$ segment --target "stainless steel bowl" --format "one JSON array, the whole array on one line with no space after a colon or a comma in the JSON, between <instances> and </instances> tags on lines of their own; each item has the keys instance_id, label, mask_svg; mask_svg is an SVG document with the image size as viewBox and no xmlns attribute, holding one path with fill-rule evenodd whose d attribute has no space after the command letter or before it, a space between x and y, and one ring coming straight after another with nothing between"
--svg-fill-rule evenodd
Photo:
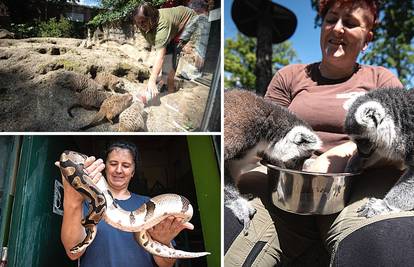
<instances>
[{"instance_id":1,"label":"stainless steel bowl","mask_svg":"<svg viewBox=\"0 0 414 267\"><path fill-rule=\"evenodd\" d=\"M358 174L346 173L319 173L284 169L268 163L262 162L267 168L271 189L271 198L274 205L285 211L297 214L306 215L322 215L333 214L341 211L345 206L347 202L351 186L352 177Z\"/></svg>"}]
</instances>

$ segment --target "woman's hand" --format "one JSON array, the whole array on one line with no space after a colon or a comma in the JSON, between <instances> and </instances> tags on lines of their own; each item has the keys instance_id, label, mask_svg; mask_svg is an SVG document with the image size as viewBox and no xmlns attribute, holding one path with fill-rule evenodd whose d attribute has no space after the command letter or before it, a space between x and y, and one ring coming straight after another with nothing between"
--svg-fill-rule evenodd
<instances>
[{"instance_id":1,"label":"woman's hand","mask_svg":"<svg viewBox=\"0 0 414 267\"><path fill-rule=\"evenodd\" d=\"M148 232L154 240L166 245L169 245L174 238L184 229L188 229L190 230L194 229L194 226L190 223L189 222L183 223L182 219L181 218L177 218L170 216L165 219L151 229L148 230Z\"/></svg>"},{"instance_id":2,"label":"woman's hand","mask_svg":"<svg viewBox=\"0 0 414 267\"><path fill-rule=\"evenodd\" d=\"M148 230L148 232L154 240L171 247L171 241L177 236L179 232L186 228L191 230L195 228L190 222L183 223L181 219L170 216L165 219L151 229ZM166 258L154 255L153 257L155 262L156 262L157 266L162 267L170 267L174 265L176 259L172 258Z\"/></svg>"},{"instance_id":3,"label":"woman's hand","mask_svg":"<svg viewBox=\"0 0 414 267\"><path fill-rule=\"evenodd\" d=\"M147 85L147 90L150 94L151 95L151 99L152 99L158 95L159 93L155 80L154 82L150 81L149 81Z\"/></svg>"},{"instance_id":4,"label":"woman's hand","mask_svg":"<svg viewBox=\"0 0 414 267\"><path fill-rule=\"evenodd\" d=\"M104 170L105 166L102 159L100 159L96 160L92 155L92 157L88 157L85 161L84 166L85 166L85 170L93 181L95 183L97 183L102 176L102 171ZM64 195L65 201L69 201L76 205L80 204L84 201L84 197L72 187L63 175L62 176L62 181L65 194ZM55 165L60 168L60 165L58 160L55 164Z\"/></svg>"},{"instance_id":5,"label":"woman's hand","mask_svg":"<svg viewBox=\"0 0 414 267\"><path fill-rule=\"evenodd\" d=\"M332 148L313 160L313 161L306 165L304 171L316 172L325 173L334 173L343 172L347 165L348 161L356 151L356 144L350 141L348 142Z\"/></svg>"},{"instance_id":6,"label":"woman's hand","mask_svg":"<svg viewBox=\"0 0 414 267\"><path fill-rule=\"evenodd\" d=\"M92 180L95 184L103 177L102 172L105 168L105 165L102 159L99 159L95 160L95 157L91 156L93 157L89 157L85 160L84 167L85 165L85 170L88 174L88 175Z\"/></svg>"},{"instance_id":7,"label":"woman's hand","mask_svg":"<svg viewBox=\"0 0 414 267\"><path fill-rule=\"evenodd\" d=\"M156 97L159 93L158 89L156 85L156 81L162 69L163 64L166 53L166 47L161 47L163 48L157 49L155 60L153 64L153 65L150 77L148 81L147 87L147 91L151 94L151 98L152 98Z\"/></svg>"}]
</instances>

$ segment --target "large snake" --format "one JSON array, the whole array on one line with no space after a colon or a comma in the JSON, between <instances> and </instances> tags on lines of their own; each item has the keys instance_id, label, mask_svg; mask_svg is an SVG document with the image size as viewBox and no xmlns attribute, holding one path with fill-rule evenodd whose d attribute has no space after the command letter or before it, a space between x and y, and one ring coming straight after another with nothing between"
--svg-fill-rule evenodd
<instances>
[{"instance_id":1,"label":"large snake","mask_svg":"<svg viewBox=\"0 0 414 267\"><path fill-rule=\"evenodd\" d=\"M183 219L183 223L189 221L193 214L193 209L191 204L185 197L175 194L165 194L154 197L149 200L134 211L126 211L116 204L112 195L108 188L106 180L102 178L95 184L84 170L84 163L87 156L77 152L65 150L61 155L60 160L60 169L62 174L72 187L80 193L88 200L89 208L87 215L81 222L85 229L86 233L86 238L70 250L71 253L78 253L84 250L91 244L95 237L97 232L97 225L102 218L110 225L118 229L129 232L134 232L134 236L136 240L145 250L154 255L171 258L192 258L204 256L211 253L205 252L188 252L180 250L176 250L152 239L146 231L166 218L172 216Z\"/></svg>"}]
</instances>

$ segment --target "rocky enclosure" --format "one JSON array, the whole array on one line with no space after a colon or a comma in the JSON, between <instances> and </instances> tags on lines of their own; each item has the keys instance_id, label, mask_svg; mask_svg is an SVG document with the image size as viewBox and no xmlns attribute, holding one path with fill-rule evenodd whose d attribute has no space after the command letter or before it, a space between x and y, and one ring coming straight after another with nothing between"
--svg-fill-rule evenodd
<instances>
[{"instance_id":1,"label":"rocky enclosure","mask_svg":"<svg viewBox=\"0 0 414 267\"><path fill-rule=\"evenodd\" d=\"M110 73L120 80L123 86L119 89L118 93L131 93L134 97L134 101L139 101L139 96L144 93L154 59L154 51L150 51L144 43L132 44L109 41L96 45L86 44L84 40L59 38L32 38L19 40L13 39L0 39L0 131L15 132L31 132L78 131L83 126L87 125L97 113L96 109L88 110L81 108L72 109L73 118L68 115L67 109L78 102L77 93L79 89L79 76L92 80L103 73ZM209 90L206 86L187 81L177 79L178 92L171 94L161 93L159 97L144 108L146 121L145 130L149 131L164 132L193 131L199 128L204 112ZM95 132L104 131L118 131L118 118L114 118L114 124L107 121L86 130Z\"/></svg>"}]
</instances>

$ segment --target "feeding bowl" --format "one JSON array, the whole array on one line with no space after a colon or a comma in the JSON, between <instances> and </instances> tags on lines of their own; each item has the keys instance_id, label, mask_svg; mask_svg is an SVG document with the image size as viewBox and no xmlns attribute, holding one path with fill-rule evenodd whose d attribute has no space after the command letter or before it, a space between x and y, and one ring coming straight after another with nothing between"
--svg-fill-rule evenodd
<instances>
[{"instance_id":1,"label":"feeding bowl","mask_svg":"<svg viewBox=\"0 0 414 267\"><path fill-rule=\"evenodd\" d=\"M297 214L306 215L324 215L333 214L341 211L347 203L350 191L352 178L359 173L320 173L286 169L262 161L262 164L266 166L271 188L271 199L273 204L277 207L285 211Z\"/></svg>"}]
</instances>

